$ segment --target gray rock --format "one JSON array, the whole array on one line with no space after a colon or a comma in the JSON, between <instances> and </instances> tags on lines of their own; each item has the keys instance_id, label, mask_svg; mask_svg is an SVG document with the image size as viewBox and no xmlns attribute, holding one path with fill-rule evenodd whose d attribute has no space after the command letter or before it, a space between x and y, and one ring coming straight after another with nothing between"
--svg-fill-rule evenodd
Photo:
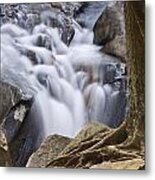
<instances>
[{"instance_id":1,"label":"gray rock","mask_svg":"<svg viewBox=\"0 0 155 180\"><path fill-rule=\"evenodd\" d=\"M7 167L5 166L11 166L12 164L9 152L6 138L3 132L2 131L1 129L0 132L0 167L3 166Z\"/></svg>"},{"instance_id":2,"label":"gray rock","mask_svg":"<svg viewBox=\"0 0 155 180\"><path fill-rule=\"evenodd\" d=\"M20 90L13 86L7 83L1 81L0 84L0 98L1 102L0 115L0 123L1 123L5 116L11 108L12 107L19 102L22 97L22 94Z\"/></svg>"},{"instance_id":3,"label":"gray rock","mask_svg":"<svg viewBox=\"0 0 155 180\"><path fill-rule=\"evenodd\" d=\"M0 25L2 25L6 23L16 24L32 33L33 28L37 25L41 23L43 23L49 26L55 28L56 26L59 30L62 39L68 46L74 35L74 29L72 25L72 22L71 17L73 17L75 13L80 7L80 3L56 3L52 2L54 3L46 3L42 4L38 3L32 4L15 4L14 6L11 4L4 4L0 5L1 8L0 15L1 18Z\"/></svg>"},{"instance_id":4,"label":"gray rock","mask_svg":"<svg viewBox=\"0 0 155 180\"><path fill-rule=\"evenodd\" d=\"M31 97L27 97L23 94L21 90L16 87L4 82L1 82L0 91L0 97L2 104L2 108L0 112L1 122L0 128L4 135L6 139L7 144L10 154L11 161L13 166L24 166L26 163L29 157L39 145L40 139L38 127L36 124L36 121L32 121L34 120L28 116L30 116L31 107L33 103L33 98ZM3 154L7 153L1 148L3 152Z\"/></svg>"},{"instance_id":5,"label":"gray rock","mask_svg":"<svg viewBox=\"0 0 155 180\"><path fill-rule=\"evenodd\" d=\"M8 143L10 143L18 133L18 131L19 131L21 127L24 122L24 121L30 110L32 103L32 99L28 99L30 100L21 100L13 106L11 108L8 112L6 116L5 116L1 125L3 130L5 133Z\"/></svg>"}]
</instances>

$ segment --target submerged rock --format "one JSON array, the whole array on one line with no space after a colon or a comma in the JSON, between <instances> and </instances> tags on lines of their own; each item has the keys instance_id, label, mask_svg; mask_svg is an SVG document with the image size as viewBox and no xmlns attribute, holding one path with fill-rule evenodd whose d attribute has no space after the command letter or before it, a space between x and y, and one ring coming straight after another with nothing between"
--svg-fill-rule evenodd
<instances>
[{"instance_id":1,"label":"submerged rock","mask_svg":"<svg viewBox=\"0 0 155 180\"><path fill-rule=\"evenodd\" d=\"M26 167L46 167L46 165L60 153L66 146L67 145L70 143L71 139L69 138L58 135L52 135L48 137L47 138L41 145L37 151L33 153L29 159L27 164Z\"/></svg>"},{"instance_id":2,"label":"submerged rock","mask_svg":"<svg viewBox=\"0 0 155 180\"><path fill-rule=\"evenodd\" d=\"M96 23L93 30L94 32L94 43L100 45L104 45L104 47L102 49L102 51L108 54L113 55L119 57L124 61L125 59L126 50L125 33L125 29L124 10L124 2L117 2L115 3L109 5L111 6L107 6L100 17L99 18Z\"/></svg>"},{"instance_id":3,"label":"submerged rock","mask_svg":"<svg viewBox=\"0 0 155 180\"><path fill-rule=\"evenodd\" d=\"M18 25L23 28L27 30L31 33L36 25L43 23L51 27L60 29L59 30L60 36L64 43L66 43L68 46L74 35L74 29L72 25L72 18L77 10L80 8L81 4L79 3L56 3L52 2L52 3L36 3L28 4L30 3L20 4L13 4L15 5L9 4L1 4L0 7L0 18L1 16L0 26L6 23L9 23Z\"/></svg>"}]
</instances>

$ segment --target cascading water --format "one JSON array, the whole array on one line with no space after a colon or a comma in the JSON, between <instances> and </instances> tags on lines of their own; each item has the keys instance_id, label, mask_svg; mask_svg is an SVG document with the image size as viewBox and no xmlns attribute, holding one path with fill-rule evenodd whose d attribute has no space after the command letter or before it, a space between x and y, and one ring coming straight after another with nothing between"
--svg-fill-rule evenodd
<instances>
[{"instance_id":1,"label":"cascading water","mask_svg":"<svg viewBox=\"0 0 155 180\"><path fill-rule=\"evenodd\" d=\"M30 117L33 119L37 120L44 137L46 137L51 134L59 134L70 137L74 137L87 122L98 122L103 123L112 127L117 127L121 122L125 115L125 107L126 101L125 94L125 81L122 75L123 65L115 58L99 52L100 48L93 44L93 33L91 29L83 28L73 19L72 20L73 25L75 32L74 36L68 47L61 39L58 28L53 28L42 22L38 25L36 25L32 31L27 31L13 24L4 24L1 28L1 49L2 79L6 79L10 82L21 88L25 93L33 95L35 99ZM44 22L46 13L46 18L51 16L48 11L42 15Z\"/></svg>"}]
</instances>

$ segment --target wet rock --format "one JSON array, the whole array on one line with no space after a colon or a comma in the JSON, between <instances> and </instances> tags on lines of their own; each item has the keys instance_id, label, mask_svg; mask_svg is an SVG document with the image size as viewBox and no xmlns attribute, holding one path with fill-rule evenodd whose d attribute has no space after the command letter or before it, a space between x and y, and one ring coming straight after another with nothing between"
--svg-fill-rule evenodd
<instances>
[{"instance_id":1,"label":"wet rock","mask_svg":"<svg viewBox=\"0 0 155 180\"><path fill-rule=\"evenodd\" d=\"M0 128L4 134L4 136L6 139L7 145L9 149L10 156L12 163L13 166L24 166L26 163L29 157L37 147L37 146L39 142L39 131L35 121L32 121L29 117L30 110L33 103L33 98L29 96L28 98L27 96L23 94L21 90L16 87L4 82L1 82L0 91L0 98L2 103L2 107L0 112L1 122ZM3 154L5 153L2 148ZM33 131L31 129L32 127Z\"/></svg>"},{"instance_id":2,"label":"wet rock","mask_svg":"<svg viewBox=\"0 0 155 180\"><path fill-rule=\"evenodd\" d=\"M10 143L18 133L18 132L22 125L27 115L30 110L32 103L32 99L28 99L30 100L21 100L16 104L12 107L11 108L5 117L1 125L3 130L5 133L8 143Z\"/></svg>"},{"instance_id":3,"label":"wet rock","mask_svg":"<svg viewBox=\"0 0 155 180\"><path fill-rule=\"evenodd\" d=\"M129 160L114 162L104 162L100 164L94 165L91 167L89 168L92 169L108 169L115 170L113 169L118 170L139 170L143 168L144 166L144 160L142 159L131 159L133 160Z\"/></svg>"},{"instance_id":4,"label":"wet rock","mask_svg":"<svg viewBox=\"0 0 155 180\"><path fill-rule=\"evenodd\" d=\"M55 28L55 27L59 29L59 33L61 37L61 38L68 46L74 35L74 29L72 25L72 22L71 17L73 17L75 13L79 8L81 5L78 3L56 3L52 2L54 3L46 3L42 4L38 3L32 4L17 4L13 5L9 4L3 4L0 6L1 8L0 14L1 20L0 25L7 23L16 24L30 32L32 32L35 26L41 23L43 23L47 25L48 26ZM8 14L9 11L9 16Z\"/></svg>"},{"instance_id":5,"label":"wet rock","mask_svg":"<svg viewBox=\"0 0 155 180\"><path fill-rule=\"evenodd\" d=\"M64 42L68 45L70 42L74 34L74 30L72 26L72 22L70 18L67 17L64 13L60 11L55 9L53 9L46 11L42 12L41 17L41 21L46 25L50 27L57 28L58 28L60 36L63 41Z\"/></svg>"},{"instance_id":6,"label":"wet rock","mask_svg":"<svg viewBox=\"0 0 155 180\"><path fill-rule=\"evenodd\" d=\"M84 2L80 7L76 14L76 21L83 27L84 27L88 28L92 30L95 24L98 19L109 2L103 1L101 1L96 3L92 2Z\"/></svg>"},{"instance_id":7,"label":"wet rock","mask_svg":"<svg viewBox=\"0 0 155 180\"><path fill-rule=\"evenodd\" d=\"M30 109L32 104L32 97L26 97L23 93L22 95L22 91L16 87L4 82L1 82L0 85L0 97L2 104L2 106L0 110L0 120L1 126L3 130L4 131L8 142L10 142L14 137L15 136L24 120Z\"/></svg>"},{"instance_id":8,"label":"wet rock","mask_svg":"<svg viewBox=\"0 0 155 180\"><path fill-rule=\"evenodd\" d=\"M29 159L27 164L26 167L44 167L53 159L63 150L66 146L67 145L70 143L71 139L58 135L51 135L53 136L49 136L41 145L37 151L33 153Z\"/></svg>"},{"instance_id":9,"label":"wet rock","mask_svg":"<svg viewBox=\"0 0 155 180\"><path fill-rule=\"evenodd\" d=\"M8 112L15 104L19 102L22 97L22 94L20 90L13 86L7 83L1 81L0 84L0 98L1 102L0 115L0 123L1 123L5 116Z\"/></svg>"},{"instance_id":10,"label":"wet rock","mask_svg":"<svg viewBox=\"0 0 155 180\"><path fill-rule=\"evenodd\" d=\"M31 32L35 26L39 24L41 22L40 19L39 15L37 14L28 14L27 17L25 24L25 28L28 30L30 31L28 32Z\"/></svg>"},{"instance_id":11,"label":"wet rock","mask_svg":"<svg viewBox=\"0 0 155 180\"><path fill-rule=\"evenodd\" d=\"M111 6L107 6L100 17L97 21L95 25L93 30L94 32L94 43L99 45L103 45L102 52L119 57L124 61L125 59L126 51L125 32L124 10L124 3L122 2L117 2L115 3L109 5Z\"/></svg>"}]
</instances>

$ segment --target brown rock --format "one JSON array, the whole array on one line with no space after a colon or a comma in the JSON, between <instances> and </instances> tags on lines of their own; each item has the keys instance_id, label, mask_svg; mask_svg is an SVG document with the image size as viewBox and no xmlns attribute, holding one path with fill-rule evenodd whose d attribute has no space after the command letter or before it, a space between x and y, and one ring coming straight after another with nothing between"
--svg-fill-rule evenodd
<instances>
[{"instance_id":1,"label":"brown rock","mask_svg":"<svg viewBox=\"0 0 155 180\"><path fill-rule=\"evenodd\" d=\"M27 164L26 167L44 167L53 159L60 153L71 140L69 138L58 135L51 135L43 142L37 151L33 153L29 159Z\"/></svg>"},{"instance_id":2,"label":"brown rock","mask_svg":"<svg viewBox=\"0 0 155 180\"><path fill-rule=\"evenodd\" d=\"M66 147L62 152L64 154L69 152L73 149L74 149L78 148L81 144L82 143L86 141L86 142L99 137L99 133L102 132L102 133L110 130L110 128L102 124L98 123L88 123L77 135Z\"/></svg>"},{"instance_id":3,"label":"brown rock","mask_svg":"<svg viewBox=\"0 0 155 180\"><path fill-rule=\"evenodd\" d=\"M144 168L144 160L142 159L131 159L133 160L129 160L114 162L104 162L100 164L94 165L90 168L93 169L109 169L124 170L138 170L142 168L143 166Z\"/></svg>"},{"instance_id":4,"label":"brown rock","mask_svg":"<svg viewBox=\"0 0 155 180\"><path fill-rule=\"evenodd\" d=\"M96 23L94 27L94 43L100 45L104 45L104 48L103 46L102 51L108 54L115 55L113 56L120 57L124 62L126 53L125 30L124 11L124 3L122 2L116 2L118 3L114 3L110 6L107 6L100 17Z\"/></svg>"},{"instance_id":5,"label":"brown rock","mask_svg":"<svg viewBox=\"0 0 155 180\"><path fill-rule=\"evenodd\" d=\"M90 167L90 165L100 163L103 161L102 155L101 155L100 151L91 149L96 144L109 132L111 132L110 128L102 124L96 123L88 123L78 134L75 138L71 140L71 141L64 149L60 154L50 161L49 162L46 166L47 167L53 168L57 167L76 168L88 168L88 163Z\"/></svg>"},{"instance_id":6,"label":"brown rock","mask_svg":"<svg viewBox=\"0 0 155 180\"><path fill-rule=\"evenodd\" d=\"M119 36L116 36L114 39L107 43L106 44L102 49L101 51L107 54L116 56L121 59L122 62L125 62L126 51L126 47L125 36L123 35Z\"/></svg>"}]
</instances>

